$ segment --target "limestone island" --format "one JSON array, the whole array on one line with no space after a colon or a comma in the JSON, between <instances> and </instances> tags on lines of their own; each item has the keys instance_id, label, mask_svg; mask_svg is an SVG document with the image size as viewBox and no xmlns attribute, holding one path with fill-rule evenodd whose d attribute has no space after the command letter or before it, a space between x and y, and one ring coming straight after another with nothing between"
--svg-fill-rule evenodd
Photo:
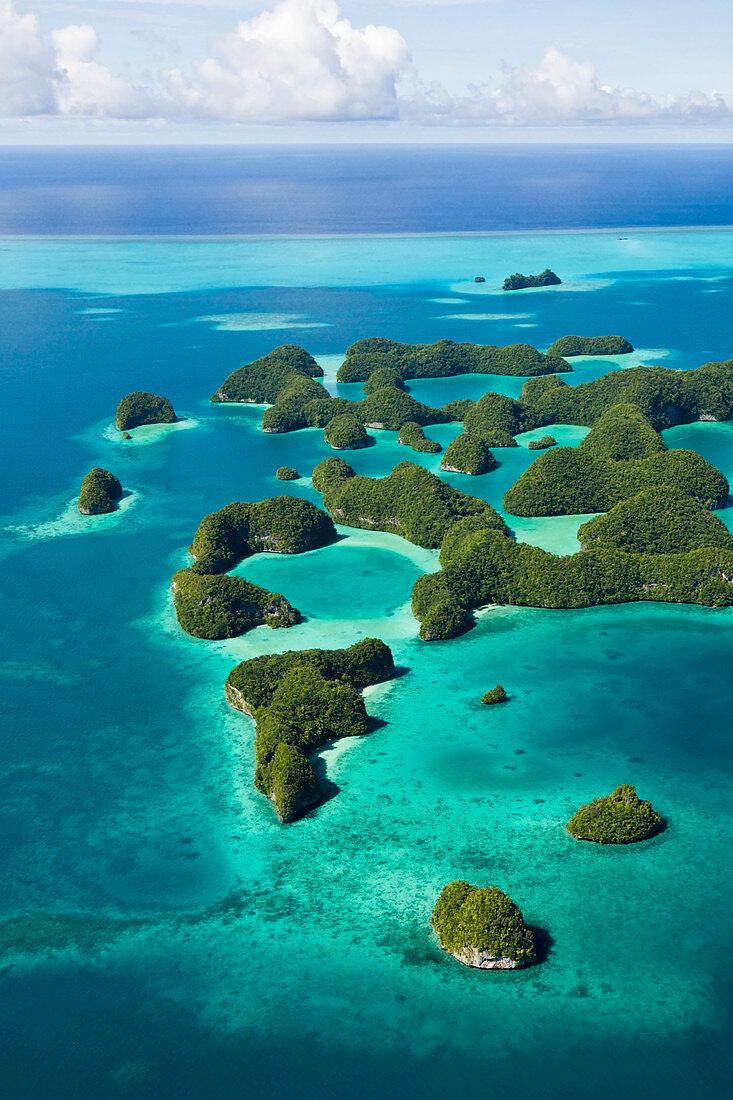
<instances>
[{"instance_id":1,"label":"limestone island","mask_svg":"<svg viewBox=\"0 0 733 1100\"><path fill-rule=\"evenodd\" d=\"M511 291L550 286L560 285L562 281L551 269L546 269L538 275L527 275L516 273L506 278L504 281L502 289L505 291Z\"/></svg>"},{"instance_id":2,"label":"limestone island","mask_svg":"<svg viewBox=\"0 0 733 1100\"><path fill-rule=\"evenodd\" d=\"M634 346L625 338L615 335L611 335L591 337L583 337L575 335L567 335L554 342L548 350L547 354L564 357L583 356L619 355L634 352Z\"/></svg>"},{"instance_id":3,"label":"limestone island","mask_svg":"<svg viewBox=\"0 0 733 1100\"><path fill-rule=\"evenodd\" d=\"M537 450L546 449L557 445L557 441L554 436L547 434L535 440L531 440L528 444L528 449L533 450Z\"/></svg>"},{"instance_id":4,"label":"limestone island","mask_svg":"<svg viewBox=\"0 0 733 1100\"><path fill-rule=\"evenodd\" d=\"M271 592L238 576L203 574L189 568L180 570L173 576L171 585L179 624L190 636L208 640L217 640L236 637L259 625L277 628L293 626L301 620L301 614L280 594Z\"/></svg>"},{"instance_id":5,"label":"limestone island","mask_svg":"<svg viewBox=\"0 0 733 1100\"><path fill-rule=\"evenodd\" d=\"M486 280L484 276L478 276L474 277L474 283L484 283Z\"/></svg>"},{"instance_id":6,"label":"limestone island","mask_svg":"<svg viewBox=\"0 0 733 1100\"><path fill-rule=\"evenodd\" d=\"M324 428L324 441L334 449L340 450L345 449L358 449L367 446L369 442L369 437L361 420L355 415L348 413L343 413L332 418Z\"/></svg>"},{"instance_id":7,"label":"limestone island","mask_svg":"<svg viewBox=\"0 0 733 1100\"><path fill-rule=\"evenodd\" d=\"M635 787L628 784L621 784L609 795L597 798L579 808L567 824L567 829L575 838L603 844L624 844L643 840L660 831L663 825L661 816L653 809L650 802L641 800L637 797Z\"/></svg>"},{"instance_id":8,"label":"limestone island","mask_svg":"<svg viewBox=\"0 0 733 1100\"><path fill-rule=\"evenodd\" d=\"M497 464L492 452L481 438L470 435L464 432L450 442L440 463L442 470L473 475L484 474L494 469Z\"/></svg>"},{"instance_id":9,"label":"limestone island","mask_svg":"<svg viewBox=\"0 0 733 1100\"><path fill-rule=\"evenodd\" d=\"M117 477L103 468L95 467L85 476L82 482L78 504L79 512L85 515L96 515L109 513L115 511L123 492L121 484Z\"/></svg>"},{"instance_id":10,"label":"limestone island","mask_svg":"<svg viewBox=\"0 0 733 1100\"><path fill-rule=\"evenodd\" d=\"M275 476L278 480L287 481L296 480L300 478L300 474L294 467L282 466L277 468Z\"/></svg>"},{"instance_id":11,"label":"limestone island","mask_svg":"<svg viewBox=\"0 0 733 1100\"><path fill-rule=\"evenodd\" d=\"M272 800L281 823L291 822L320 801L323 791L308 756L327 743L340 737L364 735L369 731L369 721L360 691L367 686L391 678L395 670L391 650L379 639L369 638L346 649L293 651L250 659L234 668L226 681L225 695L231 705L255 718L256 726L255 748L256 766L254 783L258 790Z\"/></svg>"},{"instance_id":12,"label":"limestone island","mask_svg":"<svg viewBox=\"0 0 733 1100\"><path fill-rule=\"evenodd\" d=\"M178 419L170 401L166 398L143 391L135 391L122 398L118 405L116 413L116 427L122 431L148 424L165 424L176 423Z\"/></svg>"},{"instance_id":13,"label":"limestone island","mask_svg":"<svg viewBox=\"0 0 733 1100\"><path fill-rule=\"evenodd\" d=\"M415 451L421 453L439 453L442 449L440 444L436 441L426 437L422 426L413 421L408 421L402 425L399 431L398 438L398 444L409 446Z\"/></svg>"},{"instance_id":14,"label":"limestone island","mask_svg":"<svg viewBox=\"0 0 733 1100\"><path fill-rule=\"evenodd\" d=\"M508 896L495 886L477 887L459 879L446 885L441 892L433 911L431 923L439 938L441 947L459 961L470 967L484 969L507 970L519 968L535 960L535 948L532 930L524 923L522 912Z\"/></svg>"},{"instance_id":15,"label":"limestone island","mask_svg":"<svg viewBox=\"0 0 733 1100\"><path fill-rule=\"evenodd\" d=\"M482 704L488 705L492 705L504 702L508 700L508 696L505 690L501 684L497 684L494 688L489 690L482 696L481 700Z\"/></svg>"}]
</instances>

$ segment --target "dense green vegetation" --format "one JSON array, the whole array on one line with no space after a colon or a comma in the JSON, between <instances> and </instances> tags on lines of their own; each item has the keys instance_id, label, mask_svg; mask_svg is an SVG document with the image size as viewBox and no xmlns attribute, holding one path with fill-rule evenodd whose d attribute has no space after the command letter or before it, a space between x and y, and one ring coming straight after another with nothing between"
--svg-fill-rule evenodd
<instances>
[{"instance_id":1,"label":"dense green vegetation","mask_svg":"<svg viewBox=\"0 0 733 1100\"><path fill-rule=\"evenodd\" d=\"M168 423L173 423L178 420L170 401L166 398L143 391L135 391L122 398L118 405L116 413L116 426L121 431L131 429L145 424Z\"/></svg>"},{"instance_id":2,"label":"dense green vegetation","mask_svg":"<svg viewBox=\"0 0 733 1100\"><path fill-rule=\"evenodd\" d=\"M591 337L584 337L573 335L567 335L554 342L548 350L548 355L557 355L563 357L605 355L618 355L633 352L634 348L630 342L622 337L614 335Z\"/></svg>"},{"instance_id":3,"label":"dense green vegetation","mask_svg":"<svg viewBox=\"0 0 733 1100\"><path fill-rule=\"evenodd\" d=\"M547 434L538 439L532 440L528 443L528 449L533 450L540 450L549 448L557 445L557 440L551 435Z\"/></svg>"},{"instance_id":4,"label":"dense green vegetation","mask_svg":"<svg viewBox=\"0 0 733 1100\"><path fill-rule=\"evenodd\" d=\"M546 269L538 275L527 275L516 273L511 276L507 277L504 281L502 289L505 291L512 291L530 288L543 287L561 284L561 280L551 269Z\"/></svg>"},{"instance_id":5,"label":"dense green vegetation","mask_svg":"<svg viewBox=\"0 0 733 1100\"><path fill-rule=\"evenodd\" d=\"M272 800L281 823L287 823L295 819L308 809L319 803L323 794L322 789L311 763L297 747L281 741L276 746L271 759L262 766L260 774L260 789Z\"/></svg>"},{"instance_id":6,"label":"dense green vegetation","mask_svg":"<svg viewBox=\"0 0 733 1100\"><path fill-rule=\"evenodd\" d=\"M115 510L123 492L121 484L117 477L110 472L100 467L95 467L87 473L82 482L79 497L78 506L80 513L88 515L106 514Z\"/></svg>"},{"instance_id":7,"label":"dense green vegetation","mask_svg":"<svg viewBox=\"0 0 733 1100\"><path fill-rule=\"evenodd\" d=\"M229 704L252 715L261 707L268 705L281 679L294 667L304 664L312 666L327 680L343 680L359 690L391 678L395 670L390 648L381 639L365 639L346 649L325 650L321 649L302 650L262 656L242 662L231 671L226 682L225 692Z\"/></svg>"},{"instance_id":8,"label":"dense green vegetation","mask_svg":"<svg viewBox=\"0 0 733 1100\"><path fill-rule=\"evenodd\" d=\"M464 432L450 442L441 461L441 469L448 471L460 472L472 475L479 475L493 470L497 464L492 452L480 437L470 435Z\"/></svg>"},{"instance_id":9,"label":"dense green vegetation","mask_svg":"<svg viewBox=\"0 0 733 1100\"><path fill-rule=\"evenodd\" d=\"M196 559L193 570L202 574L216 574L226 572L248 555L262 550L280 553L298 553L326 545L335 538L335 528L330 518L308 501L289 496L280 496L253 503L236 502L204 517L196 532L190 550Z\"/></svg>"},{"instance_id":10,"label":"dense green vegetation","mask_svg":"<svg viewBox=\"0 0 733 1100\"><path fill-rule=\"evenodd\" d=\"M307 403L316 399L330 400L328 392L316 379L324 373L308 351L294 345L282 345L268 354L232 372L212 398L212 402L240 402L272 405L264 412L262 422L263 430L270 432L290 431L308 426L309 422L304 413L304 408Z\"/></svg>"},{"instance_id":11,"label":"dense green vegetation","mask_svg":"<svg viewBox=\"0 0 733 1100\"><path fill-rule=\"evenodd\" d=\"M707 507L721 507L726 503L729 490L725 477L696 452L683 450L668 451L660 436L633 404L612 406L603 413L587 437L575 448L562 447L546 452L527 469L504 496L504 507L510 513L521 516L572 514L605 511L646 487L674 485Z\"/></svg>"},{"instance_id":12,"label":"dense green vegetation","mask_svg":"<svg viewBox=\"0 0 733 1100\"><path fill-rule=\"evenodd\" d=\"M532 545L518 543L497 530L479 530L465 532L451 531L441 547L441 572L420 576L413 587L412 612L421 623L420 636L425 640L438 640L455 636L470 626L472 609L488 604L517 605L551 608L574 608L643 600L690 603L714 607L733 606L733 550L719 547L704 547L673 554L633 553L604 548L582 551L570 556L559 557Z\"/></svg>"},{"instance_id":13,"label":"dense green vegetation","mask_svg":"<svg viewBox=\"0 0 733 1100\"><path fill-rule=\"evenodd\" d=\"M442 947L462 961L475 966L488 965L491 959L508 959L520 965L532 960L536 956L532 931L525 923L521 911L511 899L494 885L482 888L457 879L443 888L434 908L431 922L438 935Z\"/></svg>"},{"instance_id":14,"label":"dense green vegetation","mask_svg":"<svg viewBox=\"0 0 733 1100\"><path fill-rule=\"evenodd\" d=\"M347 350L345 359L338 372L337 379L341 383L365 381L377 371L390 367L401 379L448 377L464 374L490 374L520 376L532 376L571 370L570 366L560 356L544 355L526 343L502 347L440 340L430 345L402 343L379 337L372 337L355 342Z\"/></svg>"},{"instance_id":15,"label":"dense green vegetation","mask_svg":"<svg viewBox=\"0 0 733 1100\"><path fill-rule=\"evenodd\" d=\"M292 480L296 480L300 478L298 471L292 467L282 466L277 468L275 476L279 480L289 481Z\"/></svg>"},{"instance_id":16,"label":"dense green vegetation","mask_svg":"<svg viewBox=\"0 0 733 1100\"><path fill-rule=\"evenodd\" d=\"M237 666L229 675L225 688L227 700L256 719L255 753L256 757L255 786L272 799L281 821L288 822L321 799L322 791L307 755L338 737L363 735L368 732L369 722L360 689L394 675L394 665L390 648L377 639L367 639L347 649L294 651L252 659Z\"/></svg>"},{"instance_id":17,"label":"dense green vegetation","mask_svg":"<svg viewBox=\"0 0 733 1100\"><path fill-rule=\"evenodd\" d=\"M733 414L733 359L725 362L711 362L693 370L679 371L657 367L635 367L620 371L613 371L597 379L571 386L556 376L530 379L524 384L519 405L523 430L558 423L592 426L610 406L622 403L634 404L658 432L673 425L700 420L729 420Z\"/></svg>"},{"instance_id":18,"label":"dense green vegetation","mask_svg":"<svg viewBox=\"0 0 733 1100\"><path fill-rule=\"evenodd\" d=\"M497 431L512 436L534 426L519 402L507 396L492 392L488 392L469 410L464 419L464 430L472 435L479 437L488 442L495 435Z\"/></svg>"},{"instance_id":19,"label":"dense green vegetation","mask_svg":"<svg viewBox=\"0 0 733 1100\"><path fill-rule=\"evenodd\" d=\"M642 840L659 831L662 825L662 818L653 809L650 802L638 799L634 785L622 784L609 795L594 799L589 803L580 807L567 824L568 831L576 838L604 844L622 844Z\"/></svg>"},{"instance_id":20,"label":"dense green vegetation","mask_svg":"<svg viewBox=\"0 0 733 1100\"><path fill-rule=\"evenodd\" d=\"M426 453L439 453L441 450L441 446L438 442L426 437L422 426L412 421L408 421L402 425L399 431L398 440L400 444L409 446L417 452Z\"/></svg>"},{"instance_id":21,"label":"dense green vegetation","mask_svg":"<svg viewBox=\"0 0 733 1100\"><path fill-rule=\"evenodd\" d=\"M509 432L500 428L484 430L479 436L488 447L492 449L507 447L516 447L520 445Z\"/></svg>"},{"instance_id":22,"label":"dense green vegetation","mask_svg":"<svg viewBox=\"0 0 733 1100\"><path fill-rule=\"evenodd\" d=\"M325 442L335 449L355 449L364 447L368 444L369 438L362 422L355 415L348 413L344 413L334 417L329 421L324 430L324 436Z\"/></svg>"},{"instance_id":23,"label":"dense green vegetation","mask_svg":"<svg viewBox=\"0 0 733 1100\"><path fill-rule=\"evenodd\" d=\"M705 547L721 547L733 550L733 536L718 517L685 493L667 484L641 490L634 496L614 506L607 514L598 516L582 525L577 533L583 549L600 548L622 550L626 552L652 554L672 554Z\"/></svg>"},{"instance_id":24,"label":"dense green vegetation","mask_svg":"<svg viewBox=\"0 0 733 1100\"><path fill-rule=\"evenodd\" d=\"M393 386L404 390L404 383L403 378L400 372L397 368L389 366L379 367L371 373L364 383L363 390L366 397L384 386Z\"/></svg>"},{"instance_id":25,"label":"dense green vegetation","mask_svg":"<svg viewBox=\"0 0 733 1100\"><path fill-rule=\"evenodd\" d=\"M422 467L410 462L399 463L386 478L355 476L348 464L331 465L341 460L328 459L313 470L313 485L324 494L324 504L335 520L348 526L382 530L401 535L410 541L427 548L439 547L447 530L457 520L466 515L481 516L485 526L506 532L506 526L500 516L484 501L456 490Z\"/></svg>"},{"instance_id":26,"label":"dense green vegetation","mask_svg":"<svg viewBox=\"0 0 733 1100\"><path fill-rule=\"evenodd\" d=\"M283 394L282 390L299 377L316 378L323 376L322 369L308 352L296 345L282 345L266 355L233 371L226 379L220 388L211 398L212 402L241 402L275 404ZM326 392L319 384L314 392Z\"/></svg>"},{"instance_id":27,"label":"dense green vegetation","mask_svg":"<svg viewBox=\"0 0 733 1100\"><path fill-rule=\"evenodd\" d=\"M252 628L264 624L273 627L288 627L300 621L300 615L281 594L271 592L238 576L200 574L192 569L184 569L175 573L171 581L178 623L189 635L204 639L220 639L238 636Z\"/></svg>"},{"instance_id":28,"label":"dense green vegetation","mask_svg":"<svg viewBox=\"0 0 733 1100\"><path fill-rule=\"evenodd\" d=\"M486 705L494 705L506 701L509 697L501 684L497 684L494 688L487 691L481 698L481 702Z\"/></svg>"}]
</instances>

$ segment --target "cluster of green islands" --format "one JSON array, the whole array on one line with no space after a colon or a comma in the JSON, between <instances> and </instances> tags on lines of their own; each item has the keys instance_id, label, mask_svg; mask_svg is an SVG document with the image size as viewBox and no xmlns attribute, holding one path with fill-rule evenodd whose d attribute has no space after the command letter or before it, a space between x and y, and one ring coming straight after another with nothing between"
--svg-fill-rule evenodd
<instances>
[{"instance_id":1,"label":"cluster of green islands","mask_svg":"<svg viewBox=\"0 0 733 1100\"><path fill-rule=\"evenodd\" d=\"M288 344L231 373L210 400L264 405L262 430L283 433L318 426L331 449L356 450L373 442L366 428L397 432L399 442L418 453L439 454L443 448L423 431L430 424L462 422L462 429L443 452L439 469L481 477L497 467L494 450L517 446L517 434L562 423L590 428L578 447L561 447L549 432L531 441L528 448L542 452L503 496L506 517L599 513L579 528L579 552L561 557L516 540L506 519L480 497L471 496L415 462L402 461L382 478L359 475L342 457L327 457L312 470L312 484L324 507L292 495L232 503L203 517L189 547L192 562L174 574L171 584L178 622L191 637L213 640L236 637L257 626L292 628L302 617L283 594L268 591L235 572L254 553L298 554L329 545L336 537L336 525L393 533L419 546L439 551L440 569L415 581L411 604L423 641L453 639L471 627L474 609L493 603L567 609L636 600L687 602L713 607L733 605L733 536L713 511L726 505L730 488L723 474L694 451L668 449L659 433L666 427L698 420L728 420L733 413L733 360L683 372L640 366L569 387L559 375L572 370L568 357L629 354L634 348L624 338L565 336L543 353L525 344L502 348L440 341L431 345L410 345L380 338L362 339L349 348L338 374L339 383L363 385L363 399L332 397L319 380L323 372L307 350ZM254 719L254 782L284 825L297 820L332 794L318 751L338 738L367 735L372 725L361 692L396 675L392 651L383 641L370 637L345 649L292 650L245 660L229 672L224 691L230 705ZM536 934L516 904L497 886L477 886L458 879L444 886L430 920L442 948L463 964L478 969L512 970L541 960ZM664 827L663 818L627 784L578 808L566 824L569 837L602 845L630 844L652 837ZM416 401L405 389L409 379L450 377L468 373L525 377L519 400L489 391L478 401L454 401L435 409ZM140 425L177 421L169 399L138 390L119 401L115 425L124 436ZM111 472L95 466L81 484L79 511L91 515L114 511L122 495L122 485ZM510 277L504 290L559 284L553 272ZM489 707L509 700L499 683L481 697ZM282 482L301 478L296 468L281 465L274 475Z\"/></svg>"}]
</instances>

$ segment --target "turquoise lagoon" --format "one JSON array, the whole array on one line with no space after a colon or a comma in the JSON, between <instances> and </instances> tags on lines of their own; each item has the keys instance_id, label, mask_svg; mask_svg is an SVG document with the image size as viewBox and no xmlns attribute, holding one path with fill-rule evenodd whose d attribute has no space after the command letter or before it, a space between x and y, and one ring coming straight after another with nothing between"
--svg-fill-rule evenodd
<instances>
[{"instance_id":1,"label":"turquoise lagoon","mask_svg":"<svg viewBox=\"0 0 733 1100\"><path fill-rule=\"evenodd\" d=\"M300 1094L445 1096L464 1090L566 1099L599 1087L652 1097L725 1096L729 1083L731 746L728 686L733 649L733 612L642 604L571 612L487 608L466 637L433 646L419 642L408 599L415 577L437 567L437 555L391 536L339 528L340 542L298 558L256 555L237 571L286 595L306 616L299 626L212 644L189 639L177 627L168 589L201 515L230 501L292 492L319 503L308 476L328 452L319 430L272 437L259 431L260 409L210 405L207 398L231 369L282 342L300 342L322 360L335 393L335 368L350 341L376 333L406 340L530 341L543 348L565 332L619 332L643 350L617 361L577 360L569 384L638 362L688 367L733 354L733 231L631 231L623 242L615 232L297 239L4 239L0 244L4 475L0 488L2 589L2 986L6 1091L13 1096L254 1097L281 1090ZM333 796L306 818L284 829L252 786L252 723L226 706L221 686L233 663L258 653L317 645L345 645L374 634L391 644L403 675L366 693L376 729L366 738L338 743L321 754ZM440 953L428 923L441 884L454 877L500 886L518 902L546 946L543 964L512 975L470 972ZM630 849L598 851L572 841L562 827L580 801L632 781L668 818L665 833ZM109 427L118 397L136 387L167 394L184 420L178 427L137 430L126 444ZM71 501L84 472L97 463L117 472L130 496L115 516L82 522ZM504 490L533 459L526 435L483 478L445 477L499 507ZM733 428L701 423L665 433L671 446L692 446L733 476ZM436 403L493 389L517 395L523 380L467 377L409 384L418 398ZM374 432L376 444L352 456L356 470L380 476L404 458L438 469L439 458L400 448L394 433ZM511 521L518 537L564 554L576 550L580 517ZM505 273L540 264L569 275L560 291L500 296L495 289ZM482 708L479 696L500 680L513 698L505 707ZM561 443L576 445L585 431L562 424L551 429ZM294 464L304 479L284 486L273 471ZM444 445L459 430L455 424L427 430Z\"/></svg>"}]
</instances>

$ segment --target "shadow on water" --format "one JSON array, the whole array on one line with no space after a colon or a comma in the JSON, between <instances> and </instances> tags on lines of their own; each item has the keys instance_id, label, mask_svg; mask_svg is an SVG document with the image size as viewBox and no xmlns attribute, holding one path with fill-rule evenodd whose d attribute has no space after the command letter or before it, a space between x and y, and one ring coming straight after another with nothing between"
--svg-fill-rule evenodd
<instances>
[{"instance_id":1,"label":"shadow on water","mask_svg":"<svg viewBox=\"0 0 733 1100\"><path fill-rule=\"evenodd\" d=\"M551 954L555 945L555 940L549 930L537 925L529 925L529 927L534 939L535 951L535 960L531 965L534 967L542 964L546 962Z\"/></svg>"}]
</instances>

